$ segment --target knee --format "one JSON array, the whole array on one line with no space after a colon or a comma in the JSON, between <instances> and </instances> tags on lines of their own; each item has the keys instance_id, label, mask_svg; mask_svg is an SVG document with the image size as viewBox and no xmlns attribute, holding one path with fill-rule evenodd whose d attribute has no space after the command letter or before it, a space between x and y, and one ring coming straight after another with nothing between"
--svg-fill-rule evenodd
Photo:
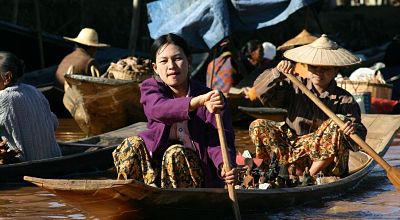
<instances>
[{"instance_id":1,"label":"knee","mask_svg":"<svg viewBox=\"0 0 400 220\"><path fill-rule=\"evenodd\" d=\"M164 158L175 157L179 155L184 155L184 151L185 149L183 145L179 144L174 144L167 148L167 150L165 151L163 156Z\"/></svg>"},{"instance_id":2,"label":"knee","mask_svg":"<svg viewBox=\"0 0 400 220\"><path fill-rule=\"evenodd\" d=\"M267 120L263 119L257 119L251 123L249 127L249 134L251 139L254 144L259 145L264 142L267 141L268 143L267 139L275 139L279 138L279 134L278 134L276 125L274 121Z\"/></svg>"},{"instance_id":3,"label":"knee","mask_svg":"<svg viewBox=\"0 0 400 220\"><path fill-rule=\"evenodd\" d=\"M119 145L117 147L113 152L112 154L114 158L114 160L120 160L124 158L126 159L127 157L131 156L137 152L140 148L145 146L144 143L144 141L138 136L133 136L128 138L127 138Z\"/></svg>"}]
</instances>

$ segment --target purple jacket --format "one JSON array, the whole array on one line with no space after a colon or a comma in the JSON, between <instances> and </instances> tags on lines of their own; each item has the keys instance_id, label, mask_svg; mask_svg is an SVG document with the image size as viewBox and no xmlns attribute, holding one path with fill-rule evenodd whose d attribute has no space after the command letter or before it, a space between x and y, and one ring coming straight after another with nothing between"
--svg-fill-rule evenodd
<instances>
[{"instance_id":1,"label":"purple jacket","mask_svg":"<svg viewBox=\"0 0 400 220\"><path fill-rule=\"evenodd\" d=\"M189 113L189 103L192 97L207 93L210 89L193 81L189 81L190 86L189 97L173 98L172 92L167 85L163 82L154 78L150 78L142 82L140 86L141 96L141 102L143 105L145 114L148 120L147 128L149 129L138 134L144 140L147 149L152 158L160 160L168 147L167 143L169 136L171 125L180 121L188 120L188 127L189 133L201 162L201 165L205 175L205 183L204 187L222 187L224 184L217 171L219 165L223 162L215 116L211 113L203 106ZM225 129L225 133L227 141L229 154L230 154L232 166L235 167L235 161L234 132L229 111L226 104L225 104L221 114Z\"/></svg>"}]
</instances>

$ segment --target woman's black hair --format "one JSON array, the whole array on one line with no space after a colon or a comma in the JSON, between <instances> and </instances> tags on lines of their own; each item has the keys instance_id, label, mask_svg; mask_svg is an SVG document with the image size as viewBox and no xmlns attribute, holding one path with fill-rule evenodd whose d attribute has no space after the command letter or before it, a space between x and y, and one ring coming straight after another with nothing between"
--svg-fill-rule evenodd
<instances>
[{"instance_id":1,"label":"woman's black hair","mask_svg":"<svg viewBox=\"0 0 400 220\"><path fill-rule=\"evenodd\" d=\"M14 84L17 80L17 79L23 75L24 71L24 66L22 62L17 56L10 52L4 51L0 51L0 73L3 74L6 72L10 71L12 74L11 84Z\"/></svg>"},{"instance_id":2,"label":"woman's black hair","mask_svg":"<svg viewBox=\"0 0 400 220\"><path fill-rule=\"evenodd\" d=\"M242 54L246 57L250 57L250 54L254 51L261 45L262 45L260 41L258 40L252 40L248 41L242 49Z\"/></svg>"},{"instance_id":3,"label":"woman's black hair","mask_svg":"<svg viewBox=\"0 0 400 220\"><path fill-rule=\"evenodd\" d=\"M157 54L159 50L163 45L168 44L173 44L180 47L183 51L185 53L186 57L190 57L191 56L191 52L185 40L181 37L175 34L171 33L165 35L163 35L156 39L152 45L151 48L151 55L153 62L155 62Z\"/></svg>"}]
</instances>

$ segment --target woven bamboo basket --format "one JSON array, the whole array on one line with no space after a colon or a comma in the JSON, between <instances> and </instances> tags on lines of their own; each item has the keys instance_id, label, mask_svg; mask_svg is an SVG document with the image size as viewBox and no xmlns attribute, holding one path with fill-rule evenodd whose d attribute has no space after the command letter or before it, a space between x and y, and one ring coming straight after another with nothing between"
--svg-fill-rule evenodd
<instances>
[{"instance_id":1,"label":"woven bamboo basket","mask_svg":"<svg viewBox=\"0 0 400 220\"><path fill-rule=\"evenodd\" d=\"M369 92L371 93L371 97L389 99L391 99L393 86L390 84L382 84L366 82L360 81L342 80L337 82L337 85L342 88L348 91L352 94L360 93Z\"/></svg>"},{"instance_id":2,"label":"woven bamboo basket","mask_svg":"<svg viewBox=\"0 0 400 220\"><path fill-rule=\"evenodd\" d=\"M110 78L111 78L123 80L133 80L139 82L140 82L148 78L152 75L151 64L150 60L146 59L139 58L133 57L129 57L120 60L116 63L111 63L110 66L107 71L109 79Z\"/></svg>"}]
</instances>

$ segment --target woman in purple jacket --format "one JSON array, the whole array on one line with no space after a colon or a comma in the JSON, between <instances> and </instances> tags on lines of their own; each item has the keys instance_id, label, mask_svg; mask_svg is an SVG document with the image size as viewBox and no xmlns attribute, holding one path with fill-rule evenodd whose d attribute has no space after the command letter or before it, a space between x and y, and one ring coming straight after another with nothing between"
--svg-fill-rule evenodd
<instances>
[{"instance_id":1,"label":"woman in purple jacket","mask_svg":"<svg viewBox=\"0 0 400 220\"><path fill-rule=\"evenodd\" d=\"M235 158L234 133L229 112L224 99L217 91L212 91L206 87L189 79L189 67L191 60L191 55L185 40L175 34L167 34L158 38L152 45L153 67L156 76L146 80L140 85L141 95L141 102L148 120L147 130L125 140L113 153L114 161L118 174L118 178L133 179L143 182L147 184L164 188L201 187L223 187L224 183L233 184L235 177L235 170L225 173L222 168L223 163L214 113L220 111L224 123L229 152L232 159Z\"/></svg>"}]
</instances>

